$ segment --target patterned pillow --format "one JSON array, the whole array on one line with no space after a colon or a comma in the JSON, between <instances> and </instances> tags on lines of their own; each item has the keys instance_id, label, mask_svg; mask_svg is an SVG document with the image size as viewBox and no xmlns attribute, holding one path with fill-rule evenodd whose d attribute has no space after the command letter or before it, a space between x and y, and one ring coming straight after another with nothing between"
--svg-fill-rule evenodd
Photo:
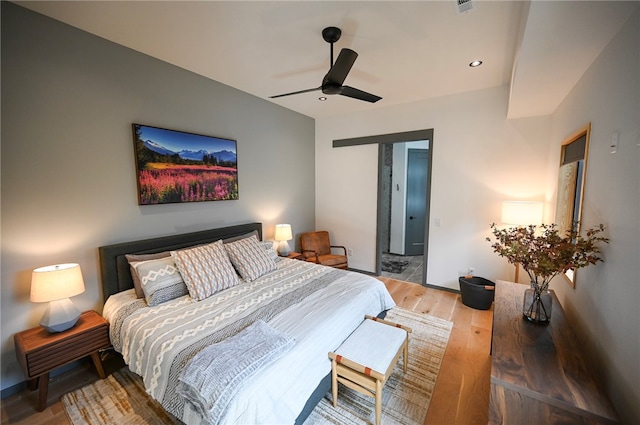
<instances>
[{"instance_id":1,"label":"patterned pillow","mask_svg":"<svg viewBox=\"0 0 640 425\"><path fill-rule=\"evenodd\" d=\"M243 239L238 241L225 244L224 246L234 266L242 278L248 281L252 281L265 274L276 269L277 266L274 260L270 258L267 252L255 236Z\"/></svg>"},{"instance_id":2,"label":"patterned pillow","mask_svg":"<svg viewBox=\"0 0 640 425\"><path fill-rule=\"evenodd\" d=\"M146 298L140 281L140 277L134 267L135 263L143 261L152 260L162 258L170 257L170 252L168 251L152 254L126 254L125 256L130 266L130 270L137 298Z\"/></svg>"},{"instance_id":3,"label":"patterned pillow","mask_svg":"<svg viewBox=\"0 0 640 425\"><path fill-rule=\"evenodd\" d=\"M140 278L141 287L148 305L154 306L188 294L187 288L172 257L166 257L158 259L143 261L133 263L133 267Z\"/></svg>"},{"instance_id":4,"label":"patterned pillow","mask_svg":"<svg viewBox=\"0 0 640 425\"><path fill-rule=\"evenodd\" d=\"M269 257L276 261L276 262L280 260L273 241L261 241L260 244L266 251Z\"/></svg>"},{"instance_id":5,"label":"patterned pillow","mask_svg":"<svg viewBox=\"0 0 640 425\"><path fill-rule=\"evenodd\" d=\"M228 257L221 240L217 242L177 251L171 251L171 255L182 275L188 289L190 296L196 301L202 300L221 290L237 285L239 281L238 277Z\"/></svg>"}]
</instances>

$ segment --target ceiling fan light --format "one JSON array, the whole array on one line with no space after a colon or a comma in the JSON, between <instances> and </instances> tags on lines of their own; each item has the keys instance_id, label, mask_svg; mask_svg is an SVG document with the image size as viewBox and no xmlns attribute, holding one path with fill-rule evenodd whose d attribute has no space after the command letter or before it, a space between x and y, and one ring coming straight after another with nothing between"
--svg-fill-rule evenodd
<instances>
[{"instance_id":1,"label":"ceiling fan light","mask_svg":"<svg viewBox=\"0 0 640 425\"><path fill-rule=\"evenodd\" d=\"M323 96L319 97L319 100L321 101L325 101L328 99L326 98L328 97Z\"/></svg>"}]
</instances>

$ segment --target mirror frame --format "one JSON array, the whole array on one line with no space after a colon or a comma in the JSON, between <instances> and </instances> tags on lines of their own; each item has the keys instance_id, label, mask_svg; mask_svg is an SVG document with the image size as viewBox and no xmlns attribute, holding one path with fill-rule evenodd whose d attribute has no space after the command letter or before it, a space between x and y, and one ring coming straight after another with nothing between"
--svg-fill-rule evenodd
<instances>
[{"instance_id":1,"label":"mirror frame","mask_svg":"<svg viewBox=\"0 0 640 425\"><path fill-rule=\"evenodd\" d=\"M562 142L561 147L558 181L555 222L558 226L559 232L562 236L572 226L577 225L576 231L580 231L584 198L584 193L588 160L591 126L590 122ZM570 270L562 275L571 287L575 288L576 276L576 270Z\"/></svg>"}]
</instances>

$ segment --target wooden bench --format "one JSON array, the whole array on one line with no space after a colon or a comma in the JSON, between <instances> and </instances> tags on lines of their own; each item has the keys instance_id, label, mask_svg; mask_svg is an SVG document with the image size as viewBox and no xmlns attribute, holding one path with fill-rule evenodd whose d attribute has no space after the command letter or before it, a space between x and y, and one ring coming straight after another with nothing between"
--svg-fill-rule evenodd
<instances>
[{"instance_id":1,"label":"wooden bench","mask_svg":"<svg viewBox=\"0 0 640 425\"><path fill-rule=\"evenodd\" d=\"M346 386L365 395L375 397L375 405L376 425L380 425L382 405L382 389L400 356L403 355L404 362L403 368L406 373L408 362L408 348L410 328L399 324L370 316L365 316L365 320L356 329L341 345L335 352L330 352L329 356L332 361L332 384L333 406L337 407L338 383L342 383Z\"/></svg>"}]
</instances>

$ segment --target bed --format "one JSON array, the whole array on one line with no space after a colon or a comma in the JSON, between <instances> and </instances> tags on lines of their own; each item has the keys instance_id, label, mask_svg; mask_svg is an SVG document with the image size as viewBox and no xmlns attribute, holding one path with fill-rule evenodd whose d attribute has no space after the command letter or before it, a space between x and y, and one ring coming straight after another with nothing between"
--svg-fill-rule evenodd
<instances>
[{"instance_id":1,"label":"bed","mask_svg":"<svg viewBox=\"0 0 640 425\"><path fill-rule=\"evenodd\" d=\"M383 283L373 277L354 272L334 269L303 261L277 257L262 240L262 223L249 223L240 225L103 246L99 248L103 293L105 304L103 315L109 322L112 343L132 371L142 376L147 392L169 412L187 424L214 423L242 423L301 424L330 387L330 362L326 353L335 349L362 321L365 314L379 315L395 305ZM208 416L184 398L178 380L209 348L238 337L257 322L266 323L269 328L295 342L275 360L256 371L241 385L234 386L234 393L218 416ZM224 289L200 296L188 268L180 269L189 293L157 302L146 296L139 298L134 289L131 264L126 255L146 255L174 251L176 265L180 266L186 253L223 245L239 275L238 281ZM255 245L256 240L276 266L257 276L248 274L242 262L253 263L254 259L232 254L236 246ZM156 261L141 261L145 265ZM136 271L144 267L136 264Z\"/></svg>"}]
</instances>

